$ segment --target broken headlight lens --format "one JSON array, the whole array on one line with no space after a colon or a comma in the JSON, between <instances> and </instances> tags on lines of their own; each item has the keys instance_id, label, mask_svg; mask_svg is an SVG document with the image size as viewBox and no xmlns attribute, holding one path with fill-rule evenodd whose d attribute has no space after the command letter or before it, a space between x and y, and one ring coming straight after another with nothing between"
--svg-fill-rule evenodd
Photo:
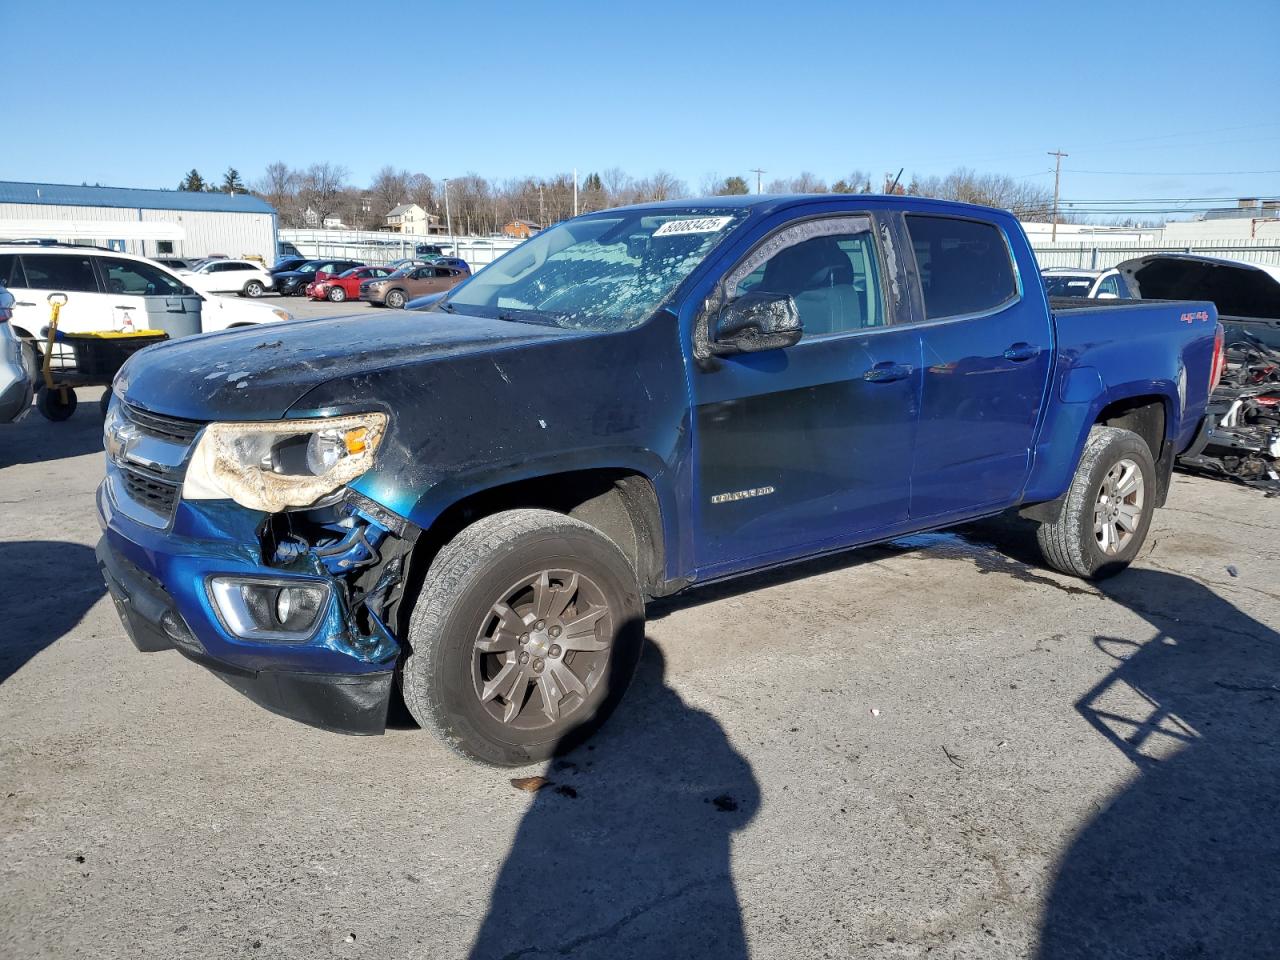
<instances>
[{"instance_id":1,"label":"broken headlight lens","mask_svg":"<svg viewBox=\"0 0 1280 960\"><path fill-rule=\"evenodd\" d=\"M184 499L230 499L250 509L277 512L285 508L310 506L370 469L388 422L384 413L368 413L330 418L256 423L213 423L204 429L188 466L182 493Z\"/></svg>"}]
</instances>

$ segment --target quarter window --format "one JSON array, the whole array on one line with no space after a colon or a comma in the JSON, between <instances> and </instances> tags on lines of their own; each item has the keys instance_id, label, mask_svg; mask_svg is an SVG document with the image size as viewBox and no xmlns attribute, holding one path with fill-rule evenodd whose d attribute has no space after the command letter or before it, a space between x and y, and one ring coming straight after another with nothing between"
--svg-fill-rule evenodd
<instances>
[{"instance_id":1,"label":"quarter window","mask_svg":"<svg viewBox=\"0 0 1280 960\"><path fill-rule=\"evenodd\" d=\"M906 221L918 264L927 320L986 312L1015 299L1017 290L1013 267L1003 232L994 224L958 218L908 215Z\"/></svg>"},{"instance_id":2,"label":"quarter window","mask_svg":"<svg viewBox=\"0 0 1280 960\"><path fill-rule=\"evenodd\" d=\"M0 254L0 287L11 288L23 288L27 286L23 275L20 261L16 254Z\"/></svg>"},{"instance_id":3,"label":"quarter window","mask_svg":"<svg viewBox=\"0 0 1280 960\"><path fill-rule=\"evenodd\" d=\"M72 255L40 254L22 254L21 259L26 275L28 286L33 289L61 292L77 292L98 293L98 287L90 258Z\"/></svg>"}]
</instances>

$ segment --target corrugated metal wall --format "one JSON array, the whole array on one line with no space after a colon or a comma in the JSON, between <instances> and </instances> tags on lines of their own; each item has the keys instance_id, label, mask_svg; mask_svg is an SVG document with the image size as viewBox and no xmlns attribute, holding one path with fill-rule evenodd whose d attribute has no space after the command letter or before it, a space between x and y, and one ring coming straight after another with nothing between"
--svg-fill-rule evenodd
<instances>
[{"instance_id":1,"label":"corrugated metal wall","mask_svg":"<svg viewBox=\"0 0 1280 960\"><path fill-rule=\"evenodd\" d=\"M112 234L110 224L126 222L157 222L175 224L183 229L185 239L174 241L172 255L194 257L217 253L235 257L246 255L260 256L269 264L275 261L274 217L270 214L202 211L189 211L37 204L0 204L0 220L32 220L101 221L104 225L102 235L89 239L106 246L107 241L120 238ZM146 256L160 255L155 241L126 240L125 248L128 252ZM73 239L69 237L54 237L51 239Z\"/></svg>"},{"instance_id":2,"label":"corrugated metal wall","mask_svg":"<svg viewBox=\"0 0 1280 960\"><path fill-rule=\"evenodd\" d=\"M1156 253L1187 253L1218 257L1261 264L1280 265L1280 245L1273 239L1234 239L1230 240L1204 240L1183 244L1163 245L1135 242L1092 243L1075 240L1070 242L1060 241L1056 243L1033 241L1033 248L1041 267L1071 267L1083 269L1108 269L1128 259Z\"/></svg>"}]
</instances>

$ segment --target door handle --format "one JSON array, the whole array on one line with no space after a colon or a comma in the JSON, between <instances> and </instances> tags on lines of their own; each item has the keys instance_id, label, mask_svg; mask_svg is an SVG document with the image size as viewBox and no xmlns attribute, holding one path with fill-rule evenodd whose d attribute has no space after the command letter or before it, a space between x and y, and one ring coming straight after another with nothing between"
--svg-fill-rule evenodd
<instances>
[{"instance_id":1,"label":"door handle","mask_svg":"<svg viewBox=\"0 0 1280 960\"><path fill-rule=\"evenodd\" d=\"M1020 342L1012 345L1004 351L1003 356L1006 359L1015 362L1021 362L1032 359L1039 355L1040 351L1039 347L1024 342Z\"/></svg>"},{"instance_id":2,"label":"door handle","mask_svg":"<svg viewBox=\"0 0 1280 960\"><path fill-rule=\"evenodd\" d=\"M15 306L21 306L30 307L37 305L33 302L19 301L15 303Z\"/></svg>"},{"instance_id":3,"label":"door handle","mask_svg":"<svg viewBox=\"0 0 1280 960\"><path fill-rule=\"evenodd\" d=\"M886 383L908 378L914 371L914 366L907 364L902 364L889 361L885 361L874 365L863 373L862 377L865 381L873 383Z\"/></svg>"}]
</instances>

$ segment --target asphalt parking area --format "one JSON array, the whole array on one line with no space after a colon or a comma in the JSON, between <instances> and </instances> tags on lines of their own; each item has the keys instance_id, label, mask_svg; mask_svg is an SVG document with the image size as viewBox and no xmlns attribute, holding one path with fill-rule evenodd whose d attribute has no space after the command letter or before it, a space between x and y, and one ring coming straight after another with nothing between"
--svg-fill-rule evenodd
<instances>
[{"instance_id":1,"label":"asphalt parking area","mask_svg":"<svg viewBox=\"0 0 1280 960\"><path fill-rule=\"evenodd\" d=\"M628 700L595 742L545 769L505 772L464 763L401 718L383 738L328 735L266 713L176 653L138 655L126 639L95 570L93 490L103 470L94 390L67 424L32 417L0 434L0 951L7 957L557 957L1262 957L1274 953L1280 879L1280 606L1276 500L1229 484L1179 475L1138 565L1099 588L1035 567L1018 524L992 523L875 548L680 597L650 609L650 648ZM513 788L510 778L541 774L552 783L533 794Z\"/></svg>"}]
</instances>

